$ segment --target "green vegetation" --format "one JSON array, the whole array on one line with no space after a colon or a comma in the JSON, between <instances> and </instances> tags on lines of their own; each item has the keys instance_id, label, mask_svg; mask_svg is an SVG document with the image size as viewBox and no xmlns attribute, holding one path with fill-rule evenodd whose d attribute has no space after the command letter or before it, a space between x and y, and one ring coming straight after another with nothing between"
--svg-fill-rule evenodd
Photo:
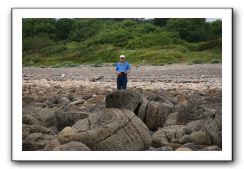
<instances>
[{"instance_id":1,"label":"green vegetation","mask_svg":"<svg viewBox=\"0 0 244 169\"><path fill-rule=\"evenodd\" d=\"M118 61L118 56L122 54L126 55L128 61L133 64L140 65L161 65L177 63L199 64L204 63L221 63L222 57L221 51L222 43L222 23L220 19L213 22L206 22L204 18L190 19L161 18L149 19L124 19L120 18L88 19L63 19L27 18L23 20L22 44L23 48L23 66L36 66L69 67L76 66L80 64L92 64L96 67L100 66L104 63L113 63Z\"/></svg>"}]
</instances>

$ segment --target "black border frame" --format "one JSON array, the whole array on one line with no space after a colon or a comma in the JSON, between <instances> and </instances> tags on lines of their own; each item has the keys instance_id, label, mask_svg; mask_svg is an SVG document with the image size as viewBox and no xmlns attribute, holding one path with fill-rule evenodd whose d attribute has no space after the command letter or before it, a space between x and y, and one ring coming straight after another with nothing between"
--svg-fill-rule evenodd
<instances>
[{"instance_id":1,"label":"black border frame","mask_svg":"<svg viewBox=\"0 0 244 169\"><path fill-rule=\"evenodd\" d=\"M235 73L234 64L235 63L234 56L234 22L234 9L231 7L201 7L188 7L190 8L172 7L167 8L159 7L68 7L70 8L62 7L12 7L11 10L11 23L10 21L11 27L11 39L10 46L11 52L10 50L11 55L10 59L11 63L11 70L10 68L11 74L11 109L10 107L11 113L11 120L10 124L11 132L11 161L17 163L30 163L28 164L41 162L56 163L54 162L63 163L69 162L76 163L91 163L93 162L100 163L104 164L109 162L111 164L116 163L114 164L123 163L160 163L158 164L167 163L171 163L175 162L180 163L186 163L191 162L192 164L197 163L204 162L210 162L211 164L231 162L234 162L234 151L235 153L234 139L235 135L233 131L235 131L234 120L235 116L234 115L235 110L234 101L234 91L235 93L234 87L233 89L235 79L234 76L236 72ZM231 129L232 127L232 143L231 147L232 149L231 160L213 160L215 161L207 160L142 160L88 160L35 160L13 160L13 93L13 81L14 83L13 76L13 10L15 10L16 9L190 9L230 9L231 11L231 22L232 26L231 33L231 38L232 42L231 49L232 56L231 67L231 72L232 80L231 91L232 93L231 98L232 104L231 102L232 110L232 118L231 120L232 124Z\"/></svg>"}]
</instances>

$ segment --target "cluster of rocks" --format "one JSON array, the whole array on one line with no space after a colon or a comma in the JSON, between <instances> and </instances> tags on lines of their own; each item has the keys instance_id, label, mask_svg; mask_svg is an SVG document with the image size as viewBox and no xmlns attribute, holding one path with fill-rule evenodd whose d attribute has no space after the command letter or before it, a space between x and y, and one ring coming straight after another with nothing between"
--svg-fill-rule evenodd
<instances>
[{"instance_id":1,"label":"cluster of rocks","mask_svg":"<svg viewBox=\"0 0 244 169\"><path fill-rule=\"evenodd\" d=\"M221 98L221 91L206 91L209 93L190 93L171 90L153 93L152 91L138 90L106 91L92 91L93 95L84 94L85 90L82 94L82 98L77 97L81 95L80 90L72 89L67 93L73 93L65 97L57 91L57 97L47 98L39 98L40 94L35 95L35 97L23 96L23 110L22 149L25 151L93 151L141 151L143 150L154 151L220 151L222 147ZM85 103L93 106L84 106ZM216 104L219 109L216 110ZM50 90L58 90L54 88ZM30 90L27 87L26 91Z\"/></svg>"}]
</instances>

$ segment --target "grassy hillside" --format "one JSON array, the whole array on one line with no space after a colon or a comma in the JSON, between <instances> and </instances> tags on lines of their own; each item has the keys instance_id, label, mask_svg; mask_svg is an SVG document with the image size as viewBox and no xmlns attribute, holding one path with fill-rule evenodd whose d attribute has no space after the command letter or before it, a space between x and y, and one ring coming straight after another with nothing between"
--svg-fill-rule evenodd
<instances>
[{"instance_id":1,"label":"grassy hillside","mask_svg":"<svg viewBox=\"0 0 244 169\"><path fill-rule=\"evenodd\" d=\"M216 21L212 23L208 23L201 19L167 19L160 21L155 19L149 20L133 19L60 19L23 19L23 66L50 66L54 67L67 66L75 66L81 64L94 64L113 63L118 61L119 55L124 54L129 62L133 64L139 64L160 65L176 63L198 64L203 63L220 63L222 58L221 51L222 42L221 37L221 21Z\"/></svg>"}]
</instances>

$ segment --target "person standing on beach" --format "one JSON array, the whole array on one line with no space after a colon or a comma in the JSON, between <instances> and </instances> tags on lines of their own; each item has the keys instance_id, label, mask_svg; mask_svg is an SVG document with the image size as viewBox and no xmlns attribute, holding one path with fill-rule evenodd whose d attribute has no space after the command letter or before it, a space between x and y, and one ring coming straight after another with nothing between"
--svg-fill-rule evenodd
<instances>
[{"instance_id":1,"label":"person standing on beach","mask_svg":"<svg viewBox=\"0 0 244 169\"><path fill-rule=\"evenodd\" d=\"M116 63L116 67L114 68L116 68L117 80L117 90L126 89L127 89L127 77L128 73L130 73L131 68L130 64L126 61L125 62L125 57L124 55L120 55L120 61Z\"/></svg>"}]
</instances>

